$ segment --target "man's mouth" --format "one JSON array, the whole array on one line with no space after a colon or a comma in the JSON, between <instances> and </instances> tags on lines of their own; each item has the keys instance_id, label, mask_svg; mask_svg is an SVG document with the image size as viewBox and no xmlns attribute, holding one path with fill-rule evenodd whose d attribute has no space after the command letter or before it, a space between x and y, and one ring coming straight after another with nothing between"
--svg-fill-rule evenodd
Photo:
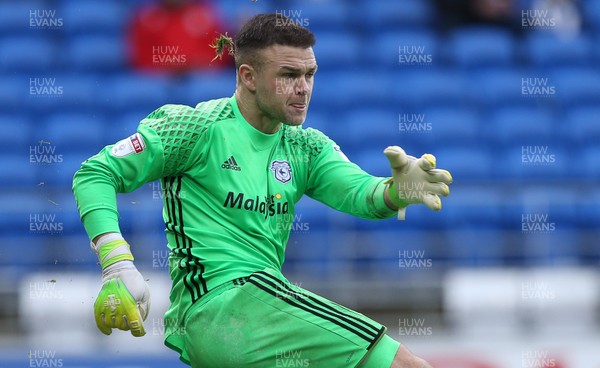
<instances>
[{"instance_id":1,"label":"man's mouth","mask_svg":"<svg viewBox=\"0 0 600 368\"><path fill-rule=\"evenodd\" d=\"M301 110L306 108L306 103L291 103L290 105L295 108L297 109L301 109Z\"/></svg>"}]
</instances>

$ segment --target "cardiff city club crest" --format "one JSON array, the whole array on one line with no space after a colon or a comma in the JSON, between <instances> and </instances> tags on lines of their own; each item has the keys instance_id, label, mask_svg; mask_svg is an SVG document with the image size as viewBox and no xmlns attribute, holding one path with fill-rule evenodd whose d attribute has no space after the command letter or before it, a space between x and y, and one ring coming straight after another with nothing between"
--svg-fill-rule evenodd
<instances>
[{"instance_id":1,"label":"cardiff city club crest","mask_svg":"<svg viewBox=\"0 0 600 368\"><path fill-rule=\"evenodd\" d=\"M274 160L271 164L270 170L273 171L275 178L282 183L286 183L292 180L292 170L290 164L286 161Z\"/></svg>"}]
</instances>

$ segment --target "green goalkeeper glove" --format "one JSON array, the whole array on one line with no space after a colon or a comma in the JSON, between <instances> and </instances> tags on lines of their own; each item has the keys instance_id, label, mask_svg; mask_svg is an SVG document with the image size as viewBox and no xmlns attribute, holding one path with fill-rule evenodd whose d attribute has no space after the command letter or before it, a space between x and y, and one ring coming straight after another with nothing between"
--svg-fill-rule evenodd
<instances>
[{"instance_id":1,"label":"green goalkeeper glove","mask_svg":"<svg viewBox=\"0 0 600 368\"><path fill-rule=\"evenodd\" d=\"M387 181L390 200L398 207L398 220L404 220L406 208L409 204L422 203L433 210L437 211L441 210L442 205L439 195L446 196L450 193L448 185L452 182L452 176L447 170L436 169L436 157L430 154L425 154L420 158L416 158L412 156L406 155L403 149L397 146L392 146L385 149L384 152L388 159L392 170L392 178Z\"/></svg>"},{"instance_id":2,"label":"green goalkeeper glove","mask_svg":"<svg viewBox=\"0 0 600 368\"><path fill-rule=\"evenodd\" d=\"M130 330L133 336L144 336L145 332L142 321L146 319L150 304L150 289L133 263L133 256L130 251L129 245L119 233L108 233L101 236L96 243L91 243L92 249L98 254L102 268L102 288L94 304L94 311L96 323L101 332L107 335L111 334L113 327L125 331Z\"/></svg>"}]
</instances>

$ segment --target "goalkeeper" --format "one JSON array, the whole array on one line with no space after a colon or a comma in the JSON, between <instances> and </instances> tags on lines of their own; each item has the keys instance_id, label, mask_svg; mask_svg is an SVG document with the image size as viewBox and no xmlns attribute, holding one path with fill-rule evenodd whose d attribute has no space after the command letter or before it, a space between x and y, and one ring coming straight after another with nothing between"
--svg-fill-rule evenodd
<instances>
[{"instance_id":1,"label":"goalkeeper","mask_svg":"<svg viewBox=\"0 0 600 368\"><path fill-rule=\"evenodd\" d=\"M200 102L197 106L163 105L141 121L136 133L104 149L81 165L72 182L81 218L102 266L103 285L94 307L96 322L102 333L110 334L112 329L130 330L135 337L145 335L143 323L150 305L149 288L134 265L130 247L120 233L115 193L130 192L151 181L161 180L164 192L163 214L170 253L171 304L165 315L165 344L180 353L180 359L194 367L275 367L282 357L299 353L304 362L316 367L431 367L386 334L386 327L360 314L291 284L281 273L289 231L281 223L293 217L295 203L305 194L335 209L367 219L403 218L406 205L422 202L433 210L441 209L440 195L448 195L451 176L447 171L436 169L434 156L411 157L398 147L390 147L383 151L390 163L392 175L390 179L371 176L349 161L334 142L317 130L302 128L309 104L317 65L313 52L314 34L292 21L280 22L281 15L263 14L250 19L242 28L235 41L236 89L232 97Z\"/></svg>"}]
</instances>

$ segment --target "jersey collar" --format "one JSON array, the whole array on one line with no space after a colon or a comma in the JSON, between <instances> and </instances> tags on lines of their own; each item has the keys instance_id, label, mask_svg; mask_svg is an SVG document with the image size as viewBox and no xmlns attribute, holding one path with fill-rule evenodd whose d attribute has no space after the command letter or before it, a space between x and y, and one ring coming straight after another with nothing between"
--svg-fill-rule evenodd
<instances>
[{"instance_id":1,"label":"jersey collar","mask_svg":"<svg viewBox=\"0 0 600 368\"><path fill-rule=\"evenodd\" d=\"M264 150L272 147L273 145L279 138L283 129L281 129L277 132L272 134L266 134L258 130L249 123L243 116L240 111L234 94L229 100L233 110L236 120L242 128L248 135L251 141L253 146L258 150Z\"/></svg>"}]
</instances>

